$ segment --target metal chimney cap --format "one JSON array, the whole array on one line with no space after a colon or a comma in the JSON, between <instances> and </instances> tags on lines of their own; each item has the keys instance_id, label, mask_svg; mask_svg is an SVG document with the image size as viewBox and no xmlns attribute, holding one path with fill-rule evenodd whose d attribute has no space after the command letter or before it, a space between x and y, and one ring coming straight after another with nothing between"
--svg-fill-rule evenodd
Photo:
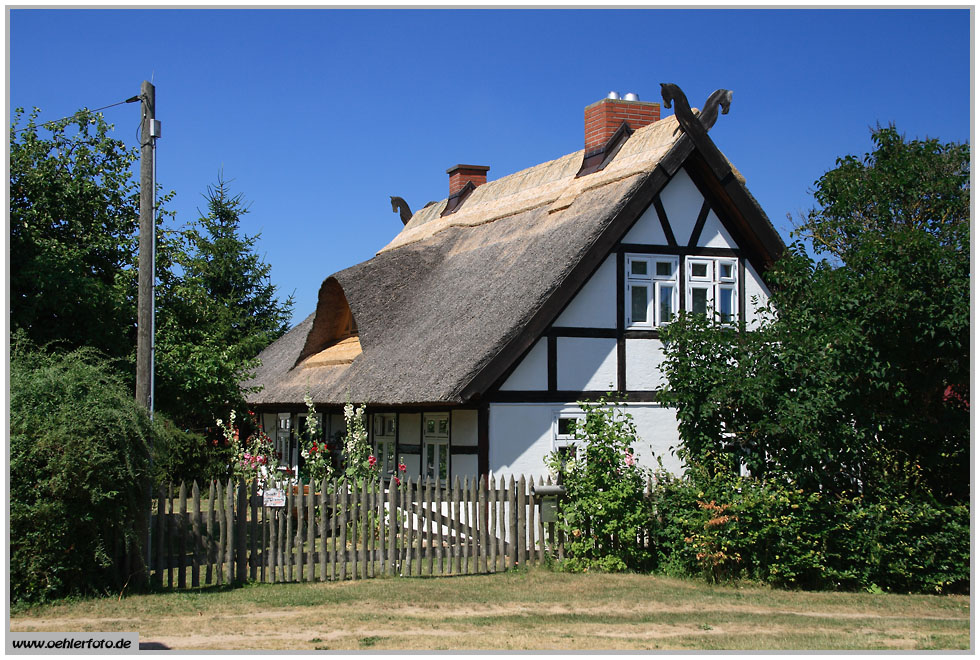
<instances>
[{"instance_id":1,"label":"metal chimney cap","mask_svg":"<svg viewBox=\"0 0 980 660\"><path fill-rule=\"evenodd\" d=\"M616 100L620 100L621 98L619 93L615 91L610 91L607 95L606 99Z\"/></svg>"},{"instance_id":2,"label":"metal chimney cap","mask_svg":"<svg viewBox=\"0 0 980 660\"><path fill-rule=\"evenodd\" d=\"M640 100L638 95L632 92L626 94L623 98L623 100L628 101L638 101Z\"/></svg>"}]
</instances>

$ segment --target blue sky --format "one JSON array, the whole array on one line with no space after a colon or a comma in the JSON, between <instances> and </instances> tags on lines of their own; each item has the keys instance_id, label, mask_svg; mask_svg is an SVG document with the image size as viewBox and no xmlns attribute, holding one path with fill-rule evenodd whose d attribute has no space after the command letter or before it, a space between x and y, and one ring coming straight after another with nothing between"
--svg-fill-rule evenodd
<instances>
[{"instance_id":1,"label":"blue sky","mask_svg":"<svg viewBox=\"0 0 980 660\"><path fill-rule=\"evenodd\" d=\"M614 90L659 102L659 82L677 82L696 106L722 86L735 92L730 115L720 117L710 135L747 179L747 184L786 240L791 226L785 217L812 206L811 185L843 155L870 151L869 127L894 122L906 136L968 142L971 128L970 10L844 9L411 10L265 9L29 9L8 10L8 108L40 106L42 122L137 95L142 79L154 81L163 136L158 145L158 183L177 194L171 206L180 222L190 222L203 206L202 194L221 172L252 205L242 225L247 234L261 233L259 247L282 294L296 293L295 323L313 311L319 285L326 276L370 257L398 232L402 224L390 208L389 195L403 196L415 210L448 194L447 168L457 163L489 164L491 180L583 148L583 108ZM140 112L134 103L105 110L118 138L134 145Z\"/></svg>"}]
</instances>

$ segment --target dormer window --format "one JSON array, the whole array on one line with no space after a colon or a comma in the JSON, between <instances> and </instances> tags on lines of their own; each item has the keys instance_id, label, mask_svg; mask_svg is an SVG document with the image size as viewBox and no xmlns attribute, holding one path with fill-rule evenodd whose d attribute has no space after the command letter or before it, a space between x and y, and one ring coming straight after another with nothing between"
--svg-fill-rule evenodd
<instances>
[{"instance_id":1,"label":"dormer window","mask_svg":"<svg viewBox=\"0 0 980 660\"><path fill-rule=\"evenodd\" d=\"M678 261L676 257L650 255L626 255L626 327L630 329L653 328L670 322L674 317L678 308Z\"/></svg>"}]
</instances>

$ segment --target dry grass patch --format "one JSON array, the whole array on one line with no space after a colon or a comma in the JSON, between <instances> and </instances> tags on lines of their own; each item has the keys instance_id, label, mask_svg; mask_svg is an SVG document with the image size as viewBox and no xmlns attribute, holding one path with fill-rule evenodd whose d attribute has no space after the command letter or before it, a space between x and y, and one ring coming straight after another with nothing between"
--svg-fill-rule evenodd
<instances>
[{"instance_id":1,"label":"dry grass patch","mask_svg":"<svg viewBox=\"0 0 980 660\"><path fill-rule=\"evenodd\" d=\"M777 649L857 650L880 649L967 649L970 645L969 597L789 592L759 587L710 587L699 582L640 575L565 574L534 570L495 575L424 579L393 578L341 583L262 585L65 602L12 614L11 631L139 631L141 642L153 641L177 649L518 650L581 649L595 650L708 649L772 650Z\"/></svg>"}]
</instances>

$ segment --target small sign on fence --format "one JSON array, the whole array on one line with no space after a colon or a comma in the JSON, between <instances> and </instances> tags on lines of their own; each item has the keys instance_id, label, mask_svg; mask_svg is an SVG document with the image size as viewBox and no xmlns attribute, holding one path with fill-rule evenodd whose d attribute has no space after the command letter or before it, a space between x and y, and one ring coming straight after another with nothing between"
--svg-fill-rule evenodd
<instances>
[{"instance_id":1,"label":"small sign on fence","mask_svg":"<svg viewBox=\"0 0 980 660\"><path fill-rule=\"evenodd\" d=\"M263 493L263 507L285 507L286 503L286 496L285 491L278 489L265 489Z\"/></svg>"}]
</instances>

